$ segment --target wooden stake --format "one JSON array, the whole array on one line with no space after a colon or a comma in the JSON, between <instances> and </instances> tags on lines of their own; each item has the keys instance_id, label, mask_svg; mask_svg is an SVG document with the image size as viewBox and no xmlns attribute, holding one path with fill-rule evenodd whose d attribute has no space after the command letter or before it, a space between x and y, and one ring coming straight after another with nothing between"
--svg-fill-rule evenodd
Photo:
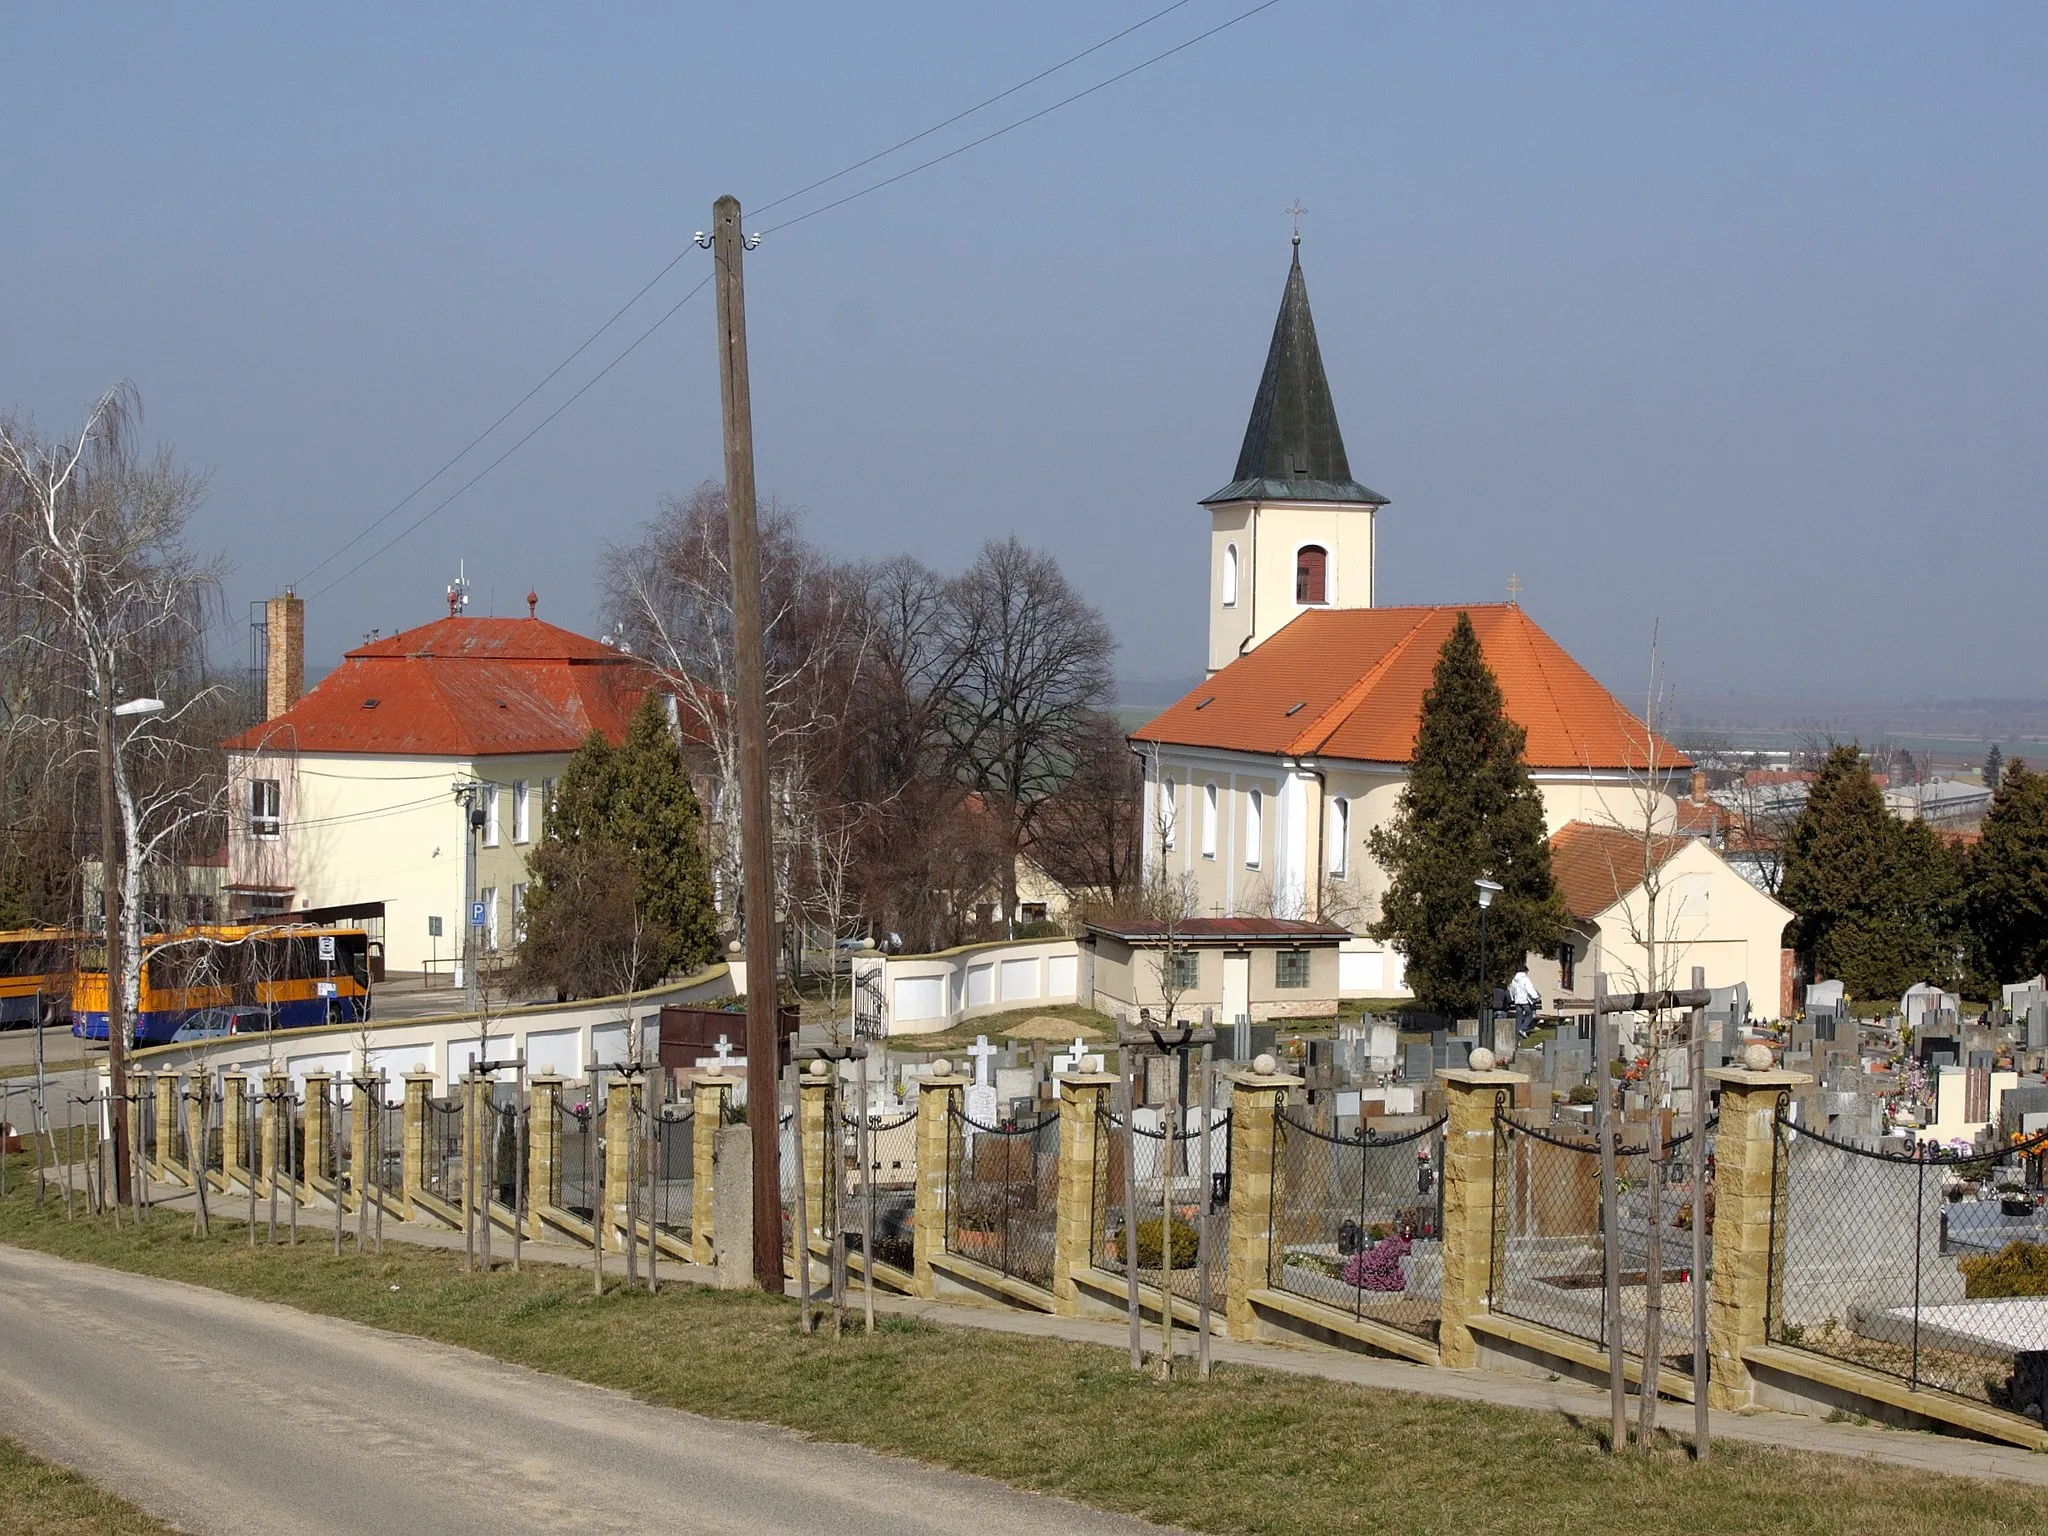
<instances>
[{"instance_id":1,"label":"wooden stake","mask_svg":"<svg viewBox=\"0 0 2048 1536\"><path fill-rule=\"evenodd\" d=\"M1695 1457L1702 1462L1708 1458L1710 1437L1708 1392L1709 1356L1707 1333L1707 1207L1706 1168L1707 1086L1705 1074L1705 1009L1697 1006L1691 1012L1689 1034L1689 1079L1692 1089L1690 1168L1691 1202L1691 1278ZM1694 991L1705 989L1705 968L1693 967L1692 980Z\"/></svg>"},{"instance_id":2,"label":"wooden stake","mask_svg":"<svg viewBox=\"0 0 2048 1536\"><path fill-rule=\"evenodd\" d=\"M1138 1220L1134 1116L1136 1096L1132 1076L1133 1056L1129 1045L1119 1045L1119 1066L1123 1101L1124 1193L1126 1289L1130 1366L1133 1371L1142 1371L1143 1356L1137 1226Z\"/></svg>"},{"instance_id":3,"label":"wooden stake","mask_svg":"<svg viewBox=\"0 0 2048 1536\"><path fill-rule=\"evenodd\" d=\"M1605 1011L1606 976L1596 972L1594 989L1596 1048L1596 1111L1600 1158L1603 1247L1603 1273L1608 1354L1611 1420L1611 1454L1620 1455L1627 1447L1626 1388L1620 1325L1619 1214L1616 1159L1618 1130L1611 1063L1614 1053L1613 1017Z\"/></svg>"}]
</instances>

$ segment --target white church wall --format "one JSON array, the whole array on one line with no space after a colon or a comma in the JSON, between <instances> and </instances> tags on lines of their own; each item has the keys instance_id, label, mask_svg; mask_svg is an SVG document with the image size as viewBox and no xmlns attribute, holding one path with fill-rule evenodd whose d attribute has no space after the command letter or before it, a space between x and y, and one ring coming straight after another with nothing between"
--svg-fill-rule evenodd
<instances>
[{"instance_id":1,"label":"white church wall","mask_svg":"<svg viewBox=\"0 0 2048 1536\"><path fill-rule=\"evenodd\" d=\"M1553 834L1572 820L1639 832L1643 819L1642 787L1620 774L1590 775L1580 772L1560 774L1537 771L1530 774L1544 800L1547 831ZM1676 802L1667 787L1653 790L1656 832L1667 833L1675 826Z\"/></svg>"}]
</instances>

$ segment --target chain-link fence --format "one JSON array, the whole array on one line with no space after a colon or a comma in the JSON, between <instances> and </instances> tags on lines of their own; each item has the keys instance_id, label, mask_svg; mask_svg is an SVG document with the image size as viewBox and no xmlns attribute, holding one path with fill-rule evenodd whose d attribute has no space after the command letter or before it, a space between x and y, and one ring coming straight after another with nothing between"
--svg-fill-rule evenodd
<instances>
[{"instance_id":1,"label":"chain-link fence","mask_svg":"<svg viewBox=\"0 0 2048 1536\"><path fill-rule=\"evenodd\" d=\"M1058 1182L1059 1114L1048 1114L1034 1121L985 1127L969 1119L957 1103L950 1108L946 1243L948 1251L1048 1290L1053 1276Z\"/></svg>"},{"instance_id":2,"label":"chain-link fence","mask_svg":"<svg viewBox=\"0 0 2048 1536\"><path fill-rule=\"evenodd\" d=\"M1606 1284L1607 1242L1601 1198L1601 1158L1598 1140L1590 1134L1529 1125L1515 1119L1502 1105L1495 1115L1494 1196L1489 1292L1490 1310L1608 1347L1610 1327L1618 1331L1624 1354L1642 1359L1655 1313L1662 1367L1689 1374L1692 1364L1693 1222L1702 1205L1711 1254L1713 1121L1708 1124L1707 1199L1696 1202L1691 1184L1689 1136L1674 1137L1653 1159L1642 1126L1631 1127L1616 1149L1618 1308L1610 1316Z\"/></svg>"},{"instance_id":3,"label":"chain-link fence","mask_svg":"<svg viewBox=\"0 0 2048 1536\"><path fill-rule=\"evenodd\" d=\"M1220 1308L1226 1296L1229 1207L1230 1112L1214 1112L1209 1126L1210 1186L1202 1185L1200 1109L1190 1109L1186 1126L1169 1141L1163 1128L1134 1125L1128 1133L1137 1197L1136 1233L1141 1281L1156 1283L1164 1274L1174 1295L1195 1301L1200 1288L1203 1222L1208 1226L1206 1255L1212 1303ZM1095 1175L1091 1205L1091 1262L1095 1267L1120 1276L1126 1272L1126 1136L1123 1116L1105 1110L1096 1117ZM1162 1208L1170 1194L1173 1214L1169 1237Z\"/></svg>"},{"instance_id":4,"label":"chain-link fence","mask_svg":"<svg viewBox=\"0 0 2048 1536\"><path fill-rule=\"evenodd\" d=\"M1442 1210L1443 1119L1401 1134L1381 1136L1370 1129L1344 1137L1319 1130L1309 1119L1282 1108L1276 1115L1268 1286L1434 1341L1439 1333L1442 1277Z\"/></svg>"},{"instance_id":5,"label":"chain-link fence","mask_svg":"<svg viewBox=\"0 0 2048 1536\"><path fill-rule=\"evenodd\" d=\"M547 1202L562 1210L588 1220L593 1218L601 1199L602 1171L598 1151L603 1119L602 1102L562 1103L558 1111L557 1152L553 1170L554 1186L547 1194Z\"/></svg>"},{"instance_id":6,"label":"chain-link fence","mask_svg":"<svg viewBox=\"0 0 2048 1536\"><path fill-rule=\"evenodd\" d=\"M687 1237L692 1229L692 1201L694 1182L694 1111L683 1105L662 1105L655 1121L654 1223L659 1229L679 1237Z\"/></svg>"},{"instance_id":7,"label":"chain-link fence","mask_svg":"<svg viewBox=\"0 0 2048 1536\"><path fill-rule=\"evenodd\" d=\"M427 1192L447 1204L461 1206L463 1199L462 1105L458 1096L445 1099L428 1099L426 1107L426 1117L423 1180Z\"/></svg>"},{"instance_id":8,"label":"chain-link fence","mask_svg":"<svg viewBox=\"0 0 2048 1536\"><path fill-rule=\"evenodd\" d=\"M863 1116L840 1111L839 1122L848 1150L845 1196L840 1208L848 1251L863 1252L870 1199L873 1203L874 1248L877 1261L907 1271L914 1268L913 1218L916 1169L916 1111L865 1117L865 1157L862 1153Z\"/></svg>"},{"instance_id":9,"label":"chain-link fence","mask_svg":"<svg viewBox=\"0 0 2048 1536\"><path fill-rule=\"evenodd\" d=\"M1913 1388L1948 1393L2039 1417L2048 1404L2048 1223L2036 1170L2048 1136L2037 1136L1974 1156L1957 1156L1929 1146L1902 1153L1872 1151L1799 1128L1781 1104L1776 1123L1771 1279L1766 1328L1769 1339L1899 1378Z\"/></svg>"}]
</instances>

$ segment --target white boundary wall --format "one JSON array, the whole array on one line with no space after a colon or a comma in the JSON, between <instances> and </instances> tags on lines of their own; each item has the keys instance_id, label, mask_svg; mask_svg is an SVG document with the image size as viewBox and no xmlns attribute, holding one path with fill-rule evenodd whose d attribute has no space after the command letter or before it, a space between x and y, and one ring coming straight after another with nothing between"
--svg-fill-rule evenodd
<instances>
[{"instance_id":1,"label":"white boundary wall","mask_svg":"<svg viewBox=\"0 0 2048 1536\"><path fill-rule=\"evenodd\" d=\"M1073 938L1049 938L972 945L922 956L858 954L853 961L856 983L878 967L883 972L882 985L888 1035L892 1037L934 1033L975 1017L1039 1005L1073 1004L1080 1001L1080 950Z\"/></svg>"},{"instance_id":2,"label":"white boundary wall","mask_svg":"<svg viewBox=\"0 0 2048 1536\"><path fill-rule=\"evenodd\" d=\"M452 1015L354 1026L276 1032L268 1039L255 1035L151 1048L131 1056L131 1070L223 1073L241 1071L260 1081L274 1069L300 1089L307 1074L323 1071L344 1077L344 1096L354 1096L347 1080L365 1069L364 1035L368 1035L366 1075L386 1073L388 1101L401 1102L405 1075L422 1070L434 1074L436 1096L445 1096L481 1053L484 1036L475 1016ZM489 1020L488 1059L504 1060L525 1052L530 1076L545 1073L581 1080L589 1063L622 1064L630 1058L630 1030L637 1025L647 1031L646 1050L653 1052L658 1011L662 1005L705 1001L731 993L726 967L720 964L673 985L624 996L510 1010Z\"/></svg>"}]
</instances>

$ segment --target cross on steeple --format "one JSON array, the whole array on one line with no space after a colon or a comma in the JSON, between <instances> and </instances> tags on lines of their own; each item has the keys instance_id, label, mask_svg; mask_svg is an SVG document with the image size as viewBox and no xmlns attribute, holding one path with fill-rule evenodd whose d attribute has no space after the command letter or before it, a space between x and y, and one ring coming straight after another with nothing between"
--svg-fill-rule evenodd
<instances>
[{"instance_id":1,"label":"cross on steeple","mask_svg":"<svg viewBox=\"0 0 2048 1536\"><path fill-rule=\"evenodd\" d=\"M1289 208L1282 210L1292 217L1293 223L1292 242L1297 248L1301 242L1299 222L1300 216L1310 210L1301 205L1297 196Z\"/></svg>"},{"instance_id":2,"label":"cross on steeple","mask_svg":"<svg viewBox=\"0 0 2048 1536\"><path fill-rule=\"evenodd\" d=\"M1518 574L1511 572L1508 584L1508 592L1511 603L1518 604L1519 593L1522 589Z\"/></svg>"}]
</instances>

